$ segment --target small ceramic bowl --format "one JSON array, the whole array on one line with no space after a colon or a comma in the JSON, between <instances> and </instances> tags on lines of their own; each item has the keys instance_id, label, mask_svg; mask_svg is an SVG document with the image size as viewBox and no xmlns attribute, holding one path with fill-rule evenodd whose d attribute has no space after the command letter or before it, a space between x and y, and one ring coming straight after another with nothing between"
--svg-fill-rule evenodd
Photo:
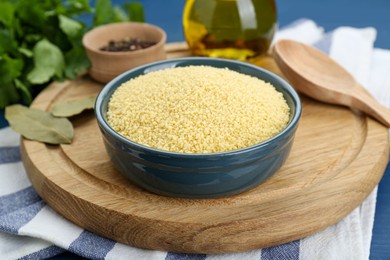
<instances>
[{"instance_id":1,"label":"small ceramic bowl","mask_svg":"<svg viewBox=\"0 0 390 260\"><path fill-rule=\"evenodd\" d=\"M133 182L147 190L158 194L177 197L196 198L214 198L236 194L255 187L275 173L285 162L290 151L302 109L299 97L295 90L285 80L274 74L259 67L245 63L231 60L192 57L162 61L142 66L126 72L117 77L106 85L98 95L95 106L95 110L97 121L103 136L103 140L107 151L115 167ZM290 108L290 120L286 128L276 136L264 142L245 148L227 152L204 154L193 154L177 153L154 149L134 142L125 138L113 130L108 123L106 118L109 100L114 91L123 83L135 77L152 71L191 65L203 65L229 69L259 78L272 84L278 91L282 92Z\"/></svg>"},{"instance_id":2,"label":"small ceramic bowl","mask_svg":"<svg viewBox=\"0 0 390 260\"><path fill-rule=\"evenodd\" d=\"M166 33L160 28L151 24L132 22L126 22L122 23L114 23L100 26L93 29L85 34L82 41L86 51L87 55L91 62L91 68L88 70L91 77L100 82L106 83L118 75L132 68L155 61L162 60L166 58L164 47L166 42ZM146 41L156 42L156 44L147 48L134 51L111 52L100 50L100 48L107 45L111 40L116 41L122 40L127 37Z\"/></svg>"}]
</instances>

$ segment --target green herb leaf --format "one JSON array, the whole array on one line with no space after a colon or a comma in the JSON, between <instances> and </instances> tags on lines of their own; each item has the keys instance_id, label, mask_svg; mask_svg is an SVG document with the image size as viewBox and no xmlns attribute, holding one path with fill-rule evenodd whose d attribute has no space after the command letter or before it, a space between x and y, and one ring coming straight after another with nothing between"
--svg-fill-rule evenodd
<instances>
[{"instance_id":1,"label":"green herb leaf","mask_svg":"<svg viewBox=\"0 0 390 260\"><path fill-rule=\"evenodd\" d=\"M13 130L19 133L26 138L51 144L70 144L73 138L73 127L70 121L65 118L56 118L51 113L19 105L6 106L5 117Z\"/></svg>"},{"instance_id":2,"label":"green herb leaf","mask_svg":"<svg viewBox=\"0 0 390 260\"><path fill-rule=\"evenodd\" d=\"M7 106L7 105L18 101L20 97L16 89L12 83L3 84L5 83L1 84L0 85L0 109L2 109Z\"/></svg>"},{"instance_id":3,"label":"green herb leaf","mask_svg":"<svg viewBox=\"0 0 390 260\"><path fill-rule=\"evenodd\" d=\"M68 37L68 38L72 40L77 39L81 39L81 35L83 34L83 29L84 29L83 25L79 22L63 15L59 15L59 25L61 29Z\"/></svg>"},{"instance_id":4,"label":"green herb leaf","mask_svg":"<svg viewBox=\"0 0 390 260\"><path fill-rule=\"evenodd\" d=\"M69 38L63 31L60 27L60 22L58 16L53 15L47 18L47 23L53 25L51 26L47 26L43 28L42 29L43 38L47 39L49 42L58 47L61 51L65 51L71 48L72 46L71 41Z\"/></svg>"},{"instance_id":5,"label":"green herb leaf","mask_svg":"<svg viewBox=\"0 0 390 260\"><path fill-rule=\"evenodd\" d=\"M82 37L87 29L91 29L95 26L109 23L127 21L144 21L142 7L140 3L127 4L127 8L122 8L112 5L112 0L44 0L40 1L24 0L0 0L0 109L9 104L20 102L27 104L53 80L62 80L64 76L73 79L85 71L90 65L82 44ZM80 21L80 17L93 21L92 26L88 27Z\"/></svg>"},{"instance_id":6,"label":"green herb leaf","mask_svg":"<svg viewBox=\"0 0 390 260\"><path fill-rule=\"evenodd\" d=\"M11 27L13 23L15 7L10 3L6 2L0 2L0 23L4 24L6 27L11 28Z\"/></svg>"},{"instance_id":7,"label":"green herb leaf","mask_svg":"<svg viewBox=\"0 0 390 260\"><path fill-rule=\"evenodd\" d=\"M121 8L117 6L116 5L113 9L113 22L124 22L129 21L129 17L127 13Z\"/></svg>"},{"instance_id":8,"label":"green herb leaf","mask_svg":"<svg viewBox=\"0 0 390 260\"><path fill-rule=\"evenodd\" d=\"M65 71L65 76L68 78L73 79L77 77L81 73L87 70L87 69L90 65L90 62L85 52L85 49L81 46L80 46L72 48L69 52L68 51L65 55L66 66Z\"/></svg>"},{"instance_id":9,"label":"green herb leaf","mask_svg":"<svg viewBox=\"0 0 390 260\"><path fill-rule=\"evenodd\" d=\"M96 26L106 24L111 22L113 18L112 5L110 0L96 0L95 11L94 21L93 22L94 26Z\"/></svg>"},{"instance_id":10,"label":"green herb leaf","mask_svg":"<svg viewBox=\"0 0 390 260\"><path fill-rule=\"evenodd\" d=\"M4 84L8 84L12 82L13 80L21 75L23 67L23 60L19 59L15 59L11 58L7 55L0 55L0 85Z\"/></svg>"},{"instance_id":11,"label":"green herb leaf","mask_svg":"<svg viewBox=\"0 0 390 260\"><path fill-rule=\"evenodd\" d=\"M33 52L31 50L21 47L19 47L18 50L19 52L28 58L34 57L33 56Z\"/></svg>"},{"instance_id":12,"label":"green herb leaf","mask_svg":"<svg viewBox=\"0 0 390 260\"><path fill-rule=\"evenodd\" d=\"M57 117L70 117L79 114L85 110L89 109L93 109L94 107L96 96L91 96L84 99L80 99L68 101L66 101L59 103L54 104L51 111L52 114Z\"/></svg>"},{"instance_id":13,"label":"green herb leaf","mask_svg":"<svg viewBox=\"0 0 390 260\"><path fill-rule=\"evenodd\" d=\"M11 34L10 30L6 29L1 29L0 27L0 54L10 52L14 52L17 48L17 44L14 40Z\"/></svg>"},{"instance_id":14,"label":"green herb leaf","mask_svg":"<svg viewBox=\"0 0 390 260\"><path fill-rule=\"evenodd\" d=\"M16 78L20 76L22 71L23 65L23 61L18 59L13 59L6 55L2 55L0 58L0 109L3 109L7 105L18 101L20 97L19 93L15 87L13 82Z\"/></svg>"},{"instance_id":15,"label":"green herb leaf","mask_svg":"<svg viewBox=\"0 0 390 260\"><path fill-rule=\"evenodd\" d=\"M30 104L32 101L32 97L30 88L24 83L20 80L19 79L15 79L14 82L15 87L21 95L22 99L22 101L26 104Z\"/></svg>"},{"instance_id":16,"label":"green herb leaf","mask_svg":"<svg viewBox=\"0 0 390 260\"><path fill-rule=\"evenodd\" d=\"M30 44L32 43L33 44L37 42L42 39L42 35L37 33L29 33L31 34L27 34L24 36L25 41Z\"/></svg>"},{"instance_id":17,"label":"green herb leaf","mask_svg":"<svg viewBox=\"0 0 390 260\"><path fill-rule=\"evenodd\" d=\"M70 16L79 15L85 13L89 13L91 12L91 8L89 4L90 1L88 0L66 0L68 1L64 1L63 0L64 4L63 6L59 6L57 7L58 13L63 13L58 9L64 9L64 12L62 12L68 16Z\"/></svg>"},{"instance_id":18,"label":"green herb leaf","mask_svg":"<svg viewBox=\"0 0 390 260\"><path fill-rule=\"evenodd\" d=\"M36 44L33 50L34 56L34 62L35 68L26 76L30 83L35 84L42 84L48 82L53 76L57 76L58 78L62 78L63 72L65 65L63 54L59 48L51 43L47 40L43 39Z\"/></svg>"},{"instance_id":19,"label":"green herb leaf","mask_svg":"<svg viewBox=\"0 0 390 260\"><path fill-rule=\"evenodd\" d=\"M144 13L143 7L141 3L137 2L132 2L130 3L126 3L124 6L128 13L131 21L140 22L145 22Z\"/></svg>"},{"instance_id":20,"label":"green herb leaf","mask_svg":"<svg viewBox=\"0 0 390 260\"><path fill-rule=\"evenodd\" d=\"M17 17L22 21L20 22L36 27L40 28L38 27L50 26L50 24L45 24L47 16L45 15L45 11L47 11L50 9L45 10L47 4L40 2L38 5L35 1L33 4L31 0L20 0L16 2L15 11L17 13Z\"/></svg>"}]
</instances>

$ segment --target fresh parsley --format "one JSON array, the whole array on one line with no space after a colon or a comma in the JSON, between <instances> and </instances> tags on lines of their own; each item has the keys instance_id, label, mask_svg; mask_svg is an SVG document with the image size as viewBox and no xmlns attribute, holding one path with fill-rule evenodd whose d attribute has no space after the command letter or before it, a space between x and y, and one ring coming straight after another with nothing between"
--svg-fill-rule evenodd
<instances>
[{"instance_id":1,"label":"fresh parsley","mask_svg":"<svg viewBox=\"0 0 390 260\"><path fill-rule=\"evenodd\" d=\"M127 21L137 21L144 22L144 15L142 5L137 2L126 3L123 8L112 5L111 0L96 0L93 7L89 0L42 0L38 1L24 0L1 0L0 5L0 110L9 104L18 103L30 104L34 97L49 83L54 80L73 79L88 68L90 64L82 44L82 38L85 32L96 26L108 23ZM92 22L89 26L82 22L79 18L84 16L90 16Z\"/></svg>"}]
</instances>

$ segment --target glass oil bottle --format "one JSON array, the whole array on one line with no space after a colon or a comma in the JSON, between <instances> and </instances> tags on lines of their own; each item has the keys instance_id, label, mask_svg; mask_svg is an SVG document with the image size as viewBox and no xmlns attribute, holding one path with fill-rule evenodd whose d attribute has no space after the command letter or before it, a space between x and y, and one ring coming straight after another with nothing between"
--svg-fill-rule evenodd
<instances>
[{"instance_id":1,"label":"glass oil bottle","mask_svg":"<svg viewBox=\"0 0 390 260\"><path fill-rule=\"evenodd\" d=\"M211 57L226 58L247 61L253 60L263 55L267 52L277 27L277 14L275 0L187 0L183 12L183 27L184 35L188 44L194 55Z\"/></svg>"}]
</instances>

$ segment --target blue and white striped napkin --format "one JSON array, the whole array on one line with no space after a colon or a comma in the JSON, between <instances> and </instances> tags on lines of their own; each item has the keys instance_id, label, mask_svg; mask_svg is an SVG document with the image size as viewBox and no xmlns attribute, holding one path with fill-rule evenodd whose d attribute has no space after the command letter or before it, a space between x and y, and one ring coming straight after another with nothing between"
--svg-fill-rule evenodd
<instances>
[{"instance_id":1,"label":"blue and white striped napkin","mask_svg":"<svg viewBox=\"0 0 390 260\"><path fill-rule=\"evenodd\" d=\"M0 130L0 259L40 259L54 256L66 250L87 258L100 259L263 259L368 259L373 226L376 198L376 188L363 203L346 217L336 224L320 232L303 239L278 246L239 253L218 255L184 254L138 249L98 236L75 225L53 211L37 194L26 176L19 152L20 136L7 127ZM316 46L329 54L348 70L383 104L390 108L390 89L385 87L390 84L390 79L387 74L390 69L390 51L373 48L376 32L373 28L358 29L345 27L339 28L327 34L311 20L300 20L279 31L275 40L283 38L295 39Z\"/></svg>"}]
</instances>

